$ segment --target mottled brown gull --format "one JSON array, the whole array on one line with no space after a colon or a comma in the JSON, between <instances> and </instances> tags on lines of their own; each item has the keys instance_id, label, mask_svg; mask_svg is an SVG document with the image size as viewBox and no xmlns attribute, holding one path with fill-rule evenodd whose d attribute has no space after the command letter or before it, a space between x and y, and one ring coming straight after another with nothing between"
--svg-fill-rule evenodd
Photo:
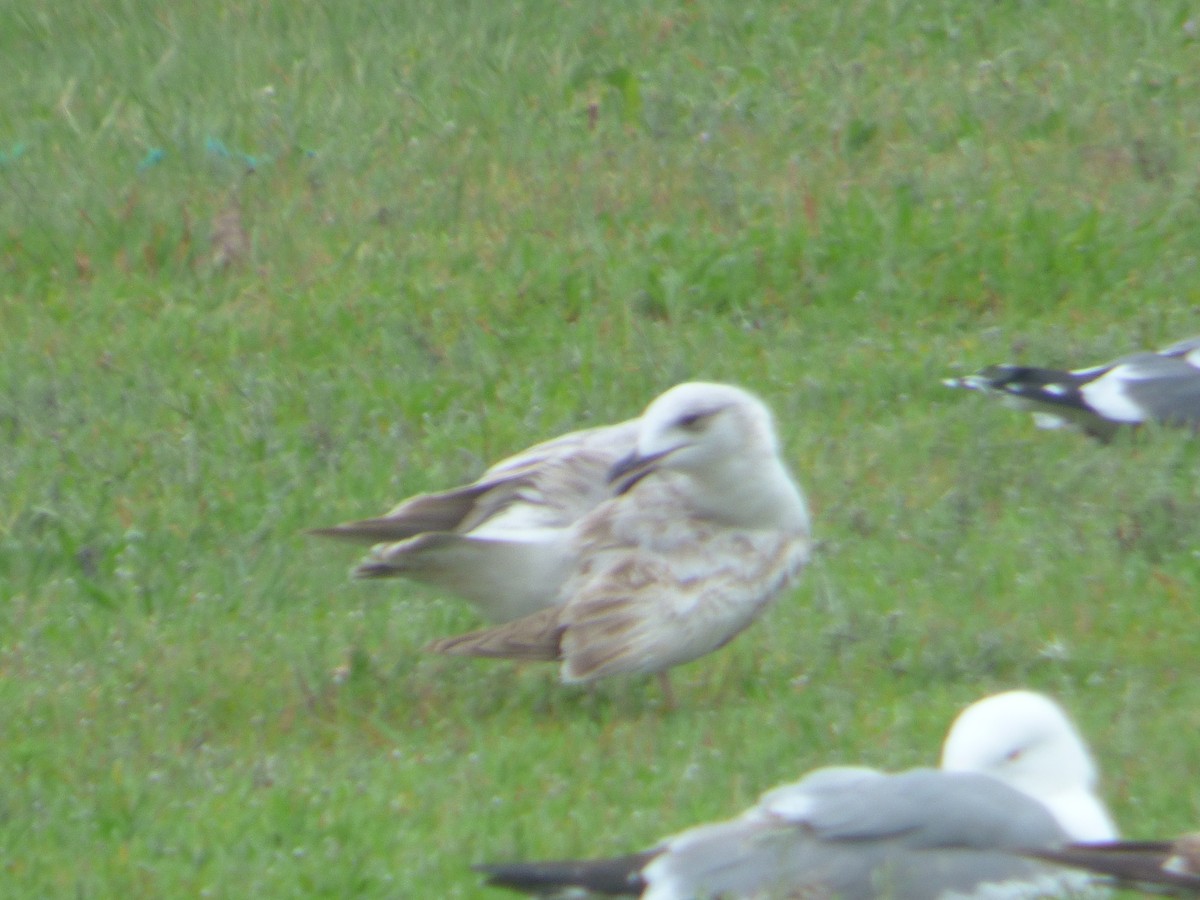
<instances>
[{"instance_id":1,"label":"mottled brown gull","mask_svg":"<svg viewBox=\"0 0 1200 900\"><path fill-rule=\"evenodd\" d=\"M639 421L636 450L614 466L609 476L614 495L572 526L569 540L573 567L554 606L507 624L434 642L428 649L445 654L559 662L563 682L585 682L622 673L660 673L720 648L753 622L804 567L811 550L809 514L802 494L782 461L771 415L762 401L741 388L714 383L684 383L653 400Z\"/></svg>"}]
</instances>

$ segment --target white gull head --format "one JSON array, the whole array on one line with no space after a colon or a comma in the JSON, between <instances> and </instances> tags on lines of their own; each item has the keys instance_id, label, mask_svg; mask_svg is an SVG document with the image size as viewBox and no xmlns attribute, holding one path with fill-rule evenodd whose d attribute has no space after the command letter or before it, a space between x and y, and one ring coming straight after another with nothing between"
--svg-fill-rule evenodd
<instances>
[{"instance_id":1,"label":"white gull head","mask_svg":"<svg viewBox=\"0 0 1200 900\"><path fill-rule=\"evenodd\" d=\"M689 493L694 506L703 516L740 527L808 530L810 518L802 495L782 462L772 416L765 404L751 393L730 385L690 381L673 387L654 400L643 413L635 453L615 465L610 475L616 491L622 494L656 470L680 473L691 480L695 489Z\"/></svg>"},{"instance_id":2,"label":"white gull head","mask_svg":"<svg viewBox=\"0 0 1200 900\"><path fill-rule=\"evenodd\" d=\"M943 746L941 764L942 770L977 772L991 776L1045 804L1074 841L1108 840L1117 837L1117 830L1107 810L1094 792L1097 779L1096 767L1081 736L1061 707L1048 697L1031 691L1015 690L986 697L963 710L953 724Z\"/></svg>"}]
</instances>

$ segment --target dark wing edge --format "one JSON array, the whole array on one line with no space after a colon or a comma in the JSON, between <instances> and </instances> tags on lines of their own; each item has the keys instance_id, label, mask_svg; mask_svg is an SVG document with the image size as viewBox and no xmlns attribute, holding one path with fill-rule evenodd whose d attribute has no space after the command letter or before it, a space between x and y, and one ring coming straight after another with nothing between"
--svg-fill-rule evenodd
<instances>
[{"instance_id":1,"label":"dark wing edge","mask_svg":"<svg viewBox=\"0 0 1200 900\"><path fill-rule=\"evenodd\" d=\"M505 624L433 641L422 648L427 652L449 655L536 661L559 661L562 634L565 627L558 622L562 607L551 607Z\"/></svg>"},{"instance_id":2,"label":"dark wing edge","mask_svg":"<svg viewBox=\"0 0 1200 900\"><path fill-rule=\"evenodd\" d=\"M641 853L605 859L489 864L479 864L471 868L486 876L486 885L534 895L549 896L570 888L583 889L595 894L606 896L638 897L647 888L640 871L654 858L658 851L646 851Z\"/></svg>"},{"instance_id":3,"label":"dark wing edge","mask_svg":"<svg viewBox=\"0 0 1200 900\"><path fill-rule=\"evenodd\" d=\"M1108 878L1115 886L1174 896L1200 896L1200 869L1196 868L1195 851L1183 849L1183 842L1189 840L1194 844L1196 839L1192 837L1173 841L1119 841L1070 844L1060 848L1022 851L1027 856L1088 871Z\"/></svg>"}]
</instances>

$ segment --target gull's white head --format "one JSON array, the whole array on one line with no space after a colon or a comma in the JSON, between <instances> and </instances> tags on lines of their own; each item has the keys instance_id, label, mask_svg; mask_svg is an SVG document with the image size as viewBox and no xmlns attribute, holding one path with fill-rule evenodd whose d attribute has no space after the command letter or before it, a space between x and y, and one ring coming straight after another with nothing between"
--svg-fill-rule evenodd
<instances>
[{"instance_id":1,"label":"gull's white head","mask_svg":"<svg viewBox=\"0 0 1200 900\"><path fill-rule=\"evenodd\" d=\"M711 512L737 519L742 511L748 520L754 515L762 516L761 527L777 526L783 518L808 521L802 498L779 458L779 446L771 413L761 400L741 388L718 383L688 382L673 387L654 400L642 415L636 452L615 466L609 477L618 493L623 493L654 470L671 470L684 473L701 487L696 500Z\"/></svg>"},{"instance_id":2,"label":"gull's white head","mask_svg":"<svg viewBox=\"0 0 1200 900\"><path fill-rule=\"evenodd\" d=\"M636 450L641 458L658 457L676 468L703 467L715 460L737 454L758 454L774 456L778 450L773 421L770 412L762 401L743 389L719 383L689 382L673 387L655 399L644 412Z\"/></svg>"},{"instance_id":3,"label":"gull's white head","mask_svg":"<svg viewBox=\"0 0 1200 900\"><path fill-rule=\"evenodd\" d=\"M986 697L963 710L953 724L943 745L941 766L944 770L977 772L997 778L1046 805L1072 839L1082 841L1114 839L1118 834L1104 805L1094 793L1098 773L1084 741L1060 705L1044 695L1024 690L1015 690Z\"/></svg>"}]
</instances>

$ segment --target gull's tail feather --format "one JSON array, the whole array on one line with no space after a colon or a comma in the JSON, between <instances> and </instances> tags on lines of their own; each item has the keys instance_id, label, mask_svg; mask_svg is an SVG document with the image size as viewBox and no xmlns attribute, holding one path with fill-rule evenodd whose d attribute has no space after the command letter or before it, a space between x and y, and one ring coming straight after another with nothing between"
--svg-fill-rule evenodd
<instances>
[{"instance_id":1,"label":"gull's tail feather","mask_svg":"<svg viewBox=\"0 0 1200 900\"><path fill-rule=\"evenodd\" d=\"M565 894L571 888L584 890L597 895L637 897L642 894L646 886L639 871L657 854L652 851L609 859L476 865L472 868L486 876L488 885L525 893L546 896Z\"/></svg>"},{"instance_id":2,"label":"gull's tail feather","mask_svg":"<svg viewBox=\"0 0 1200 900\"><path fill-rule=\"evenodd\" d=\"M1116 886L1163 894L1182 895L1200 895L1200 834L1194 834L1172 841L1120 841L1071 844L1056 850L1029 851L1028 855L1051 862L1068 865L1111 878Z\"/></svg>"},{"instance_id":3,"label":"gull's tail feather","mask_svg":"<svg viewBox=\"0 0 1200 900\"><path fill-rule=\"evenodd\" d=\"M398 542L378 545L351 571L352 577L362 580L406 578L449 591L469 601L483 617L492 622L511 622L559 602L561 587L575 561L564 541L565 532L548 529L541 533L532 531L510 538L453 532L427 532Z\"/></svg>"},{"instance_id":4,"label":"gull's tail feather","mask_svg":"<svg viewBox=\"0 0 1200 900\"><path fill-rule=\"evenodd\" d=\"M426 645L425 651L449 655L481 657L531 661L558 661L561 657L560 645L564 627L559 621L560 607L552 607L503 625L438 640Z\"/></svg>"}]
</instances>

